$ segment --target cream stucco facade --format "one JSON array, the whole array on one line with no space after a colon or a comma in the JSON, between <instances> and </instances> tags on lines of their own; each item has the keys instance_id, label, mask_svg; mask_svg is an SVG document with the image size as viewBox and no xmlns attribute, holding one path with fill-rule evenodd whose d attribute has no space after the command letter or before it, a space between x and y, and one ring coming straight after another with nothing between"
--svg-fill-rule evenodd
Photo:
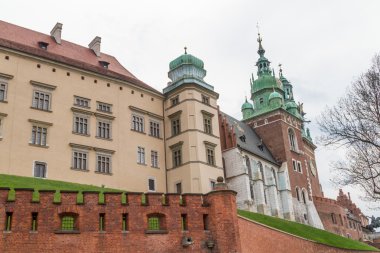
<instances>
[{"instance_id":1,"label":"cream stucco facade","mask_svg":"<svg viewBox=\"0 0 380 253\"><path fill-rule=\"evenodd\" d=\"M176 192L181 187L181 192L207 192L211 190L211 183L223 174L217 115L217 93L194 82L184 82L164 94L144 84L118 63L115 58L100 52L101 39L97 36L87 48L60 39L62 25L55 27L50 36L2 22L0 26L1 31L14 30L15 37L9 33L0 33L0 149L0 173L31 177L35 176L45 178L136 191ZM172 116L177 113L180 120L179 132L173 135L171 123ZM173 145L181 149L180 162L173 163ZM210 120L210 129L205 130L204 116ZM211 160L207 157L207 148L212 151ZM173 105L173 96L178 96L178 103Z\"/></svg>"}]
</instances>

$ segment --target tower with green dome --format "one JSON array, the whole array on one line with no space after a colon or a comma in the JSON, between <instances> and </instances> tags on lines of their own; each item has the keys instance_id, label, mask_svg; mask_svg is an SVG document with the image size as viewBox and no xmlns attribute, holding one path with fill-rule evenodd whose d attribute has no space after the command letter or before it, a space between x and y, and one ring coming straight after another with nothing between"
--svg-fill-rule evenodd
<instances>
[{"instance_id":1,"label":"tower with green dome","mask_svg":"<svg viewBox=\"0 0 380 253\"><path fill-rule=\"evenodd\" d=\"M219 131L217 101L219 95L214 91L214 87L205 81L206 71L202 60L188 53L185 47L185 52L181 55L170 62L168 76L171 80L163 90L164 97L164 105L165 147L167 178L167 191L173 193L206 193L212 190L212 186L216 181L219 176L223 176L223 171L222 156Z\"/></svg>"}]
</instances>

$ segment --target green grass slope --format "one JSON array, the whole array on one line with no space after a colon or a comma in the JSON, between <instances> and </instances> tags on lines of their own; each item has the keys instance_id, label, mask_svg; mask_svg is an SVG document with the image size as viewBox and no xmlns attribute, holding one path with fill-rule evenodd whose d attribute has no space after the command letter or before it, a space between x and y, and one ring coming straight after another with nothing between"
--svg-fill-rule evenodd
<instances>
[{"instance_id":1,"label":"green grass slope","mask_svg":"<svg viewBox=\"0 0 380 253\"><path fill-rule=\"evenodd\" d=\"M238 210L239 215L246 218L266 225L285 232L307 239L330 246L339 248L355 250L372 251L380 251L373 247L361 242L343 237L329 232L306 225L274 217L256 213L248 212L249 211Z\"/></svg>"},{"instance_id":2,"label":"green grass slope","mask_svg":"<svg viewBox=\"0 0 380 253\"><path fill-rule=\"evenodd\" d=\"M28 177L15 176L11 175L0 174L0 187L19 188L32 188L36 190L58 190L62 191L66 190L75 191L113 191L111 192L120 191L114 189L106 188L90 185L81 184L52 180L36 178Z\"/></svg>"}]
</instances>

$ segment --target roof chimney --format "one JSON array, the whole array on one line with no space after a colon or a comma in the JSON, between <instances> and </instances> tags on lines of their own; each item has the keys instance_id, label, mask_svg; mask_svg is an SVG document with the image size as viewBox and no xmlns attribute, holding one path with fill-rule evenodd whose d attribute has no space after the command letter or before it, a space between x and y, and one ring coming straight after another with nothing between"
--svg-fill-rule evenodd
<instances>
[{"instance_id":1,"label":"roof chimney","mask_svg":"<svg viewBox=\"0 0 380 253\"><path fill-rule=\"evenodd\" d=\"M63 25L61 23L57 22L53 29L52 29L50 33L51 35L55 40L57 44L61 44L61 39L62 27Z\"/></svg>"},{"instance_id":2,"label":"roof chimney","mask_svg":"<svg viewBox=\"0 0 380 253\"><path fill-rule=\"evenodd\" d=\"M91 41L92 42L88 45L90 49L94 51L94 52L99 58L100 54L101 39L102 38L97 36Z\"/></svg>"}]
</instances>

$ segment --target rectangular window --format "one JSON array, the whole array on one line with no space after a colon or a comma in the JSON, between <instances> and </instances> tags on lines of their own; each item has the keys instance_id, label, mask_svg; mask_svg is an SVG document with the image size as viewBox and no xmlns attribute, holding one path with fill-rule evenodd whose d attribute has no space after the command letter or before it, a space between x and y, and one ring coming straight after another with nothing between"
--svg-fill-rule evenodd
<instances>
[{"instance_id":1,"label":"rectangular window","mask_svg":"<svg viewBox=\"0 0 380 253\"><path fill-rule=\"evenodd\" d=\"M181 214L181 226L183 231L187 231L188 230L187 215L188 214Z\"/></svg>"},{"instance_id":2,"label":"rectangular window","mask_svg":"<svg viewBox=\"0 0 380 253\"><path fill-rule=\"evenodd\" d=\"M144 118L140 116L134 115L132 115L132 130L140 132L144 132Z\"/></svg>"},{"instance_id":3,"label":"rectangular window","mask_svg":"<svg viewBox=\"0 0 380 253\"><path fill-rule=\"evenodd\" d=\"M213 165L213 166L215 165L215 161L214 148L212 147L206 147L207 162L209 165Z\"/></svg>"},{"instance_id":4,"label":"rectangular window","mask_svg":"<svg viewBox=\"0 0 380 253\"><path fill-rule=\"evenodd\" d=\"M210 104L209 97L202 95L202 103L209 105Z\"/></svg>"},{"instance_id":5,"label":"rectangular window","mask_svg":"<svg viewBox=\"0 0 380 253\"><path fill-rule=\"evenodd\" d=\"M211 117L207 115L203 115L204 127L204 132L208 134L212 134L212 121Z\"/></svg>"},{"instance_id":6,"label":"rectangular window","mask_svg":"<svg viewBox=\"0 0 380 253\"><path fill-rule=\"evenodd\" d=\"M209 230L209 219L208 214L203 214L203 224L204 230Z\"/></svg>"},{"instance_id":7,"label":"rectangular window","mask_svg":"<svg viewBox=\"0 0 380 253\"><path fill-rule=\"evenodd\" d=\"M12 227L12 221L13 213L11 212L6 212L6 216L5 219L6 217L5 224L5 231L11 231Z\"/></svg>"},{"instance_id":8,"label":"rectangular window","mask_svg":"<svg viewBox=\"0 0 380 253\"><path fill-rule=\"evenodd\" d=\"M100 213L99 216L99 231L105 231L105 213Z\"/></svg>"},{"instance_id":9,"label":"rectangular window","mask_svg":"<svg viewBox=\"0 0 380 253\"><path fill-rule=\"evenodd\" d=\"M46 127L36 126L32 126L32 133L31 140L31 144L43 146L46 146L47 144L47 129Z\"/></svg>"},{"instance_id":10,"label":"rectangular window","mask_svg":"<svg viewBox=\"0 0 380 253\"><path fill-rule=\"evenodd\" d=\"M210 180L210 184L211 190L214 190L216 182L214 180Z\"/></svg>"},{"instance_id":11,"label":"rectangular window","mask_svg":"<svg viewBox=\"0 0 380 253\"><path fill-rule=\"evenodd\" d=\"M177 167L181 165L182 163L182 159L181 148L177 148L172 151L173 161L173 167Z\"/></svg>"},{"instance_id":12,"label":"rectangular window","mask_svg":"<svg viewBox=\"0 0 380 253\"><path fill-rule=\"evenodd\" d=\"M88 170L88 152L83 151L79 150L74 150L73 152L73 156L72 167L73 169L84 170Z\"/></svg>"},{"instance_id":13,"label":"rectangular window","mask_svg":"<svg viewBox=\"0 0 380 253\"><path fill-rule=\"evenodd\" d=\"M297 162L294 160L292 160L293 170L296 171L297 171Z\"/></svg>"},{"instance_id":14,"label":"rectangular window","mask_svg":"<svg viewBox=\"0 0 380 253\"><path fill-rule=\"evenodd\" d=\"M176 193L181 194L182 194L182 183L180 182L178 183L176 183Z\"/></svg>"},{"instance_id":15,"label":"rectangular window","mask_svg":"<svg viewBox=\"0 0 380 253\"><path fill-rule=\"evenodd\" d=\"M177 96L171 99L171 105L174 106L178 104L179 104L179 96Z\"/></svg>"},{"instance_id":16,"label":"rectangular window","mask_svg":"<svg viewBox=\"0 0 380 253\"><path fill-rule=\"evenodd\" d=\"M127 213L123 213L122 216L122 231L128 231L128 215Z\"/></svg>"},{"instance_id":17,"label":"rectangular window","mask_svg":"<svg viewBox=\"0 0 380 253\"><path fill-rule=\"evenodd\" d=\"M32 218L31 231L37 231L37 230L38 222L37 224L38 213L36 212L32 212Z\"/></svg>"},{"instance_id":18,"label":"rectangular window","mask_svg":"<svg viewBox=\"0 0 380 253\"><path fill-rule=\"evenodd\" d=\"M97 125L97 137L105 139L111 139L111 126L112 128L111 122L99 119L98 118Z\"/></svg>"},{"instance_id":19,"label":"rectangular window","mask_svg":"<svg viewBox=\"0 0 380 253\"><path fill-rule=\"evenodd\" d=\"M77 96L74 96L74 105L77 106L86 108L90 108L90 99Z\"/></svg>"},{"instance_id":20,"label":"rectangular window","mask_svg":"<svg viewBox=\"0 0 380 253\"><path fill-rule=\"evenodd\" d=\"M108 174L112 173L111 172L111 156L109 155L101 154L97 154L97 159L96 172Z\"/></svg>"},{"instance_id":21,"label":"rectangular window","mask_svg":"<svg viewBox=\"0 0 380 253\"><path fill-rule=\"evenodd\" d=\"M75 218L72 216L68 215L61 217L61 230L66 231L73 231L75 228Z\"/></svg>"},{"instance_id":22,"label":"rectangular window","mask_svg":"<svg viewBox=\"0 0 380 253\"><path fill-rule=\"evenodd\" d=\"M173 136L179 134L181 130L180 125L180 118L178 117L176 118L175 118L171 120L172 128L172 134Z\"/></svg>"},{"instance_id":23,"label":"rectangular window","mask_svg":"<svg viewBox=\"0 0 380 253\"><path fill-rule=\"evenodd\" d=\"M33 96L33 100L32 107L38 109L48 111L50 110L51 98L51 93L35 90Z\"/></svg>"},{"instance_id":24,"label":"rectangular window","mask_svg":"<svg viewBox=\"0 0 380 253\"><path fill-rule=\"evenodd\" d=\"M140 164L145 164L145 148L141 147L138 147L137 156L137 162Z\"/></svg>"},{"instance_id":25,"label":"rectangular window","mask_svg":"<svg viewBox=\"0 0 380 253\"><path fill-rule=\"evenodd\" d=\"M97 110L102 112L111 113L112 113L112 105L110 104L105 103L101 102L97 102Z\"/></svg>"},{"instance_id":26,"label":"rectangular window","mask_svg":"<svg viewBox=\"0 0 380 253\"><path fill-rule=\"evenodd\" d=\"M302 173L302 166L300 161L297 161L297 168L298 172Z\"/></svg>"},{"instance_id":27,"label":"rectangular window","mask_svg":"<svg viewBox=\"0 0 380 253\"><path fill-rule=\"evenodd\" d=\"M80 115L74 115L74 127L73 132L76 133L84 135L89 135L89 118L88 116Z\"/></svg>"},{"instance_id":28,"label":"rectangular window","mask_svg":"<svg viewBox=\"0 0 380 253\"><path fill-rule=\"evenodd\" d=\"M159 138L160 136L160 124L158 122L150 121L150 134L151 136Z\"/></svg>"},{"instance_id":29,"label":"rectangular window","mask_svg":"<svg viewBox=\"0 0 380 253\"><path fill-rule=\"evenodd\" d=\"M47 166L47 164L43 162L35 162L34 165L34 177L45 178L46 178Z\"/></svg>"},{"instance_id":30,"label":"rectangular window","mask_svg":"<svg viewBox=\"0 0 380 253\"><path fill-rule=\"evenodd\" d=\"M0 86L0 101L6 101L7 91L7 85L6 83L2 83L1 81Z\"/></svg>"},{"instance_id":31,"label":"rectangular window","mask_svg":"<svg viewBox=\"0 0 380 253\"><path fill-rule=\"evenodd\" d=\"M148 230L160 230L160 222L159 217L153 216L155 217L149 217L148 220Z\"/></svg>"},{"instance_id":32,"label":"rectangular window","mask_svg":"<svg viewBox=\"0 0 380 253\"><path fill-rule=\"evenodd\" d=\"M3 134L3 130L4 120L5 120L2 116L1 118L1 113L0 115L0 140L2 140Z\"/></svg>"},{"instance_id":33,"label":"rectangular window","mask_svg":"<svg viewBox=\"0 0 380 253\"><path fill-rule=\"evenodd\" d=\"M158 168L158 152L156 151L151 151L151 166L155 168Z\"/></svg>"},{"instance_id":34,"label":"rectangular window","mask_svg":"<svg viewBox=\"0 0 380 253\"><path fill-rule=\"evenodd\" d=\"M148 190L151 191L156 191L155 179L151 178L149 178L148 181Z\"/></svg>"}]
</instances>

